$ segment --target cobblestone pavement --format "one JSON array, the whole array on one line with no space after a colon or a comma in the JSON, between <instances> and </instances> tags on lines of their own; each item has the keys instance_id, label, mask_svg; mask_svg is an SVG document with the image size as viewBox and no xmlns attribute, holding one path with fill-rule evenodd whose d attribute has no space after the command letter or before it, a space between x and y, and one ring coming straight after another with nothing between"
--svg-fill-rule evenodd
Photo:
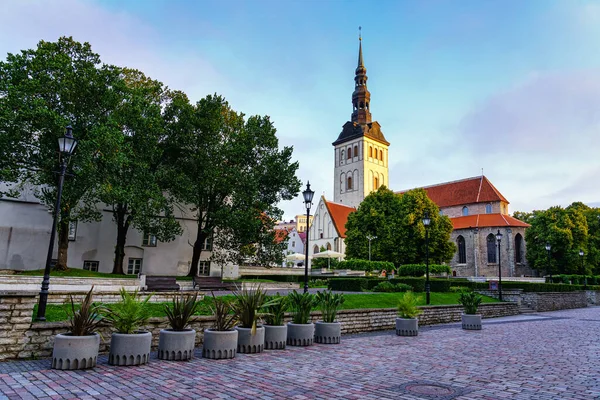
<instances>
[{"instance_id":1,"label":"cobblestone pavement","mask_svg":"<svg viewBox=\"0 0 600 400\"><path fill-rule=\"evenodd\" d=\"M398 337L392 331L346 336L339 345L316 345L304 348L294 347L251 355L238 354L235 359L219 361L197 358L189 362L171 362L152 359L149 365L140 367L108 367L105 356L101 356L98 367L90 371L57 371L49 369L49 360L21 361L0 363L0 399L285 399L600 399L600 306L583 309L571 310L485 320L483 331L463 331L457 323L422 328L418 337Z\"/></svg>"}]
</instances>

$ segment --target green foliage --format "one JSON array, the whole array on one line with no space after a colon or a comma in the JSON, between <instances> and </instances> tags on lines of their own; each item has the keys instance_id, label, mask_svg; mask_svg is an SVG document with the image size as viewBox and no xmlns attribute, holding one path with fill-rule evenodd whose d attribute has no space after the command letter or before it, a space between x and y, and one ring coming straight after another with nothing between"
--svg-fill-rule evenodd
<instances>
[{"instance_id":1,"label":"green foliage","mask_svg":"<svg viewBox=\"0 0 600 400\"><path fill-rule=\"evenodd\" d=\"M175 331L184 331L191 321L192 317L197 311L199 307L199 304L197 300L197 293L193 295L186 295L174 296L172 304L165 304L164 310L172 329Z\"/></svg>"},{"instance_id":2,"label":"green foliage","mask_svg":"<svg viewBox=\"0 0 600 400\"><path fill-rule=\"evenodd\" d=\"M394 284L388 281L384 281L379 283L372 289L375 292L402 292L411 291L414 289L409 285L401 283L395 284Z\"/></svg>"},{"instance_id":3,"label":"green foliage","mask_svg":"<svg viewBox=\"0 0 600 400\"><path fill-rule=\"evenodd\" d=\"M223 297L216 297L212 291L211 293L213 302L210 308L212 313L215 317L215 322L214 329L217 331L230 331L236 326L239 321L237 316L234 311L232 299Z\"/></svg>"},{"instance_id":4,"label":"green foliage","mask_svg":"<svg viewBox=\"0 0 600 400\"><path fill-rule=\"evenodd\" d=\"M292 319L293 323L298 324L306 324L310 323L310 314L313 308L317 305L316 300L313 294L307 292L300 294L295 290L287 295L289 299L289 307L292 313Z\"/></svg>"},{"instance_id":5,"label":"green foliage","mask_svg":"<svg viewBox=\"0 0 600 400\"><path fill-rule=\"evenodd\" d=\"M425 292L425 278L405 277L398 278L390 279L390 282L394 284L398 284L400 283L408 285L412 287L412 291L417 292ZM429 281L432 283L432 280Z\"/></svg>"},{"instance_id":6,"label":"green foliage","mask_svg":"<svg viewBox=\"0 0 600 400\"><path fill-rule=\"evenodd\" d=\"M121 287L120 291L121 301L110 306L112 307L103 307L104 319L110 323L115 328L118 333L129 334L136 333L141 327L145 325L150 317L149 311L146 305L153 294L147 295L144 300L138 299L138 289L131 293Z\"/></svg>"},{"instance_id":7,"label":"green foliage","mask_svg":"<svg viewBox=\"0 0 600 400\"><path fill-rule=\"evenodd\" d=\"M449 291L449 292L454 293L459 293L464 291L468 291L471 290L467 287L463 286L450 286Z\"/></svg>"},{"instance_id":8,"label":"green foliage","mask_svg":"<svg viewBox=\"0 0 600 400\"><path fill-rule=\"evenodd\" d=\"M345 242L347 247L346 254L348 258L368 259L369 248L368 234L378 238L371 241L371 259L391 262L395 265L425 263L425 228L422 223L424 212L428 211L431 218L431 224L429 230L429 258L439 263L450 261L456 250L456 246L450 240L450 235L453 229L450 219L446 216L440 216L438 206L430 200L423 189L417 189L409 191L401 195L397 195L383 186L378 190L368 195L360 205L357 211L349 215Z\"/></svg>"},{"instance_id":9,"label":"green foliage","mask_svg":"<svg viewBox=\"0 0 600 400\"><path fill-rule=\"evenodd\" d=\"M360 292L367 289L367 279L359 278L330 278L328 281L328 287L330 290L341 291L349 291Z\"/></svg>"},{"instance_id":10,"label":"green foliage","mask_svg":"<svg viewBox=\"0 0 600 400\"><path fill-rule=\"evenodd\" d=\"M476 314L479 306L483 300L481 295L480 295L475 292L469 291L465 291L460 293L458 300L459 304L463 305L465 314Z\"/></svg>"},{"instance_id":11,"label":"green foliage","mask_svg":"<svg viewBox=\"0 0 600 400\"><path fill-rule=\"evenodd\" d=\"M426 264L406 264L398 267L397 274L399 276L423 277L426 273ZM429 264L429 270L430 274L440 274L444 273L451 274L451 267L447 265Z\"/></svg>"},{"instance_id":12,"label":"green foliage","mask_svg":"<svg viewBox=\"0 0 600 400\"><path fill-rule=\"evenodd\" d=\"M339 265L340 263L339 259L334 258L330 259L324 258L313 258L310 263L311 268L316 269L323 268L340 269Z\"/></svg>"},{"instance_id":13,"label":"green foliage","mask_svg":"<svg viewBox=\"0 0 600 400\"><path fill-rule=\"evenodd\" d=\"M286 296L280 296L279 294L276 296L270 296L267 298L266 305L262 305L265 311L264 318L266 325L276 325L278 326L283 325L285 313L288 308L289 304L289 298Z\"/></svg>"},{"instance_id":14,"label":"green foliage","mask_svg":"<svg viewBox=\"0 0 600 400\"><path fill-rule=\"evenodd\" d=\"M398 312L398 316L401 318L405 318L409 319L416 318L423 311L416 307L422 299L422 298L414 295L412 291L408 291L399 299L397 308Z\"/></svg>"},{"instance_id":15,"label":"green foliage","mask_svg":"<svg viewBox=\"0 0 600 400\"><path fill-rule=\"evenodd\" d=\"M369 272L376 271L381 271L385 270L388 272L393 271L395 268L393 263L385 261L371 261L363 259L349 259L347 260L341 261L336 265L335 269L342 269L357 270Z\"/></svg>"},{"instance_id":16,"label":"green foliage","mask_svg":"<svg viewBox=\"0 0 600 400\"><path fill-rule=\"evenodd\" d=\"M264 315L264 313L260 312L261 308L270 304L266 303L267 296L265 291L260 288L259 284L255 289L247 289L245 288L234 291L234 295L236 300L232 305L233 311L237 318L243 328L252 328L252 335L254 335L256 331L257 321L261 319Z\"/></svg>"},{"instance_id":17,"label":"green foliage","mask_svg":"<svg viewBox=\"0 0 600 400\"><path fill-rule=\"evenodd\" d=\"M521 289L525 292L567 292L583 290L583 285L565 284L560 284L556 283L552 284L546 283L520 282L507 282L502 282L502 289ZM488 282L481 282L461 281L459 285L474 290L486 290L490 287ZM600 287L594 286L588 284L588 290L595 290Z\"/></svg>"},{"instance_id":18,"label":"green foliage","mask_svg":"<svg viewBox=\"0 0 600 400\"><path fill-rule=\"evenodd\" d=\"M93 285L78 308L71 294L70 297L70 307L67 312L71 335L76 336L85 336L94 334L98 326L103 320L101 313L101 306L93 303L93 297L92 293L94 288Z\"/></svg>"},{"instance_id":19,"label":"green foliage","mask_svg":"<svg viewBox=\"0 0 600 400\"><path fill-rule=\"evenodd\" d=\"M343 294L335 294L330 291L322 291L316 293L316 302L321 310L323 322L330 323L334 322L338 311L342 305L344 303L345 299Z\"/></svg>"}]
</instances>

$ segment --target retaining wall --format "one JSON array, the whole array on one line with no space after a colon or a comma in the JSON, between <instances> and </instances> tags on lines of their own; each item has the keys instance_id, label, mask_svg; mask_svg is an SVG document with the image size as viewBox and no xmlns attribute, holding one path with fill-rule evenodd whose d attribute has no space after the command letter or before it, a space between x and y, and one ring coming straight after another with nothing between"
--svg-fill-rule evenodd
<instances>
[{"instance_id":1,"label":"retaining wall","mask_svg":"<svg viewBox=\"0 0 600 400\"><path fill-rule=\"evenodd\" d=\"M588 304L598 304L597 301L600 301L600 292L596 291L553 292L525 292L521 289L513 289L509 290L503 290L503 300L515 302L520 305L522 304L538 312L551 311L566 309L580 308L587 307ZM498 291L484 290L477 290L477 292L491 297L498 298Z\"/></svg>"}]
</instances>

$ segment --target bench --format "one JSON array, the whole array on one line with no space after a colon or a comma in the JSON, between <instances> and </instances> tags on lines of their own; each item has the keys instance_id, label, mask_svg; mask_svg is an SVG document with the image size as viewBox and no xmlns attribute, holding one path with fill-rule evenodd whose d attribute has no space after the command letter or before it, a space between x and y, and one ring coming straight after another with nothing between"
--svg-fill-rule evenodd
<instances>
[{"instance_id":1,"label":"bench","mask_svg":"<svg viewBox=\"0 0 600 400\"><path fill-rule=\"evenodd\" d=\"M236 285L233 283L225 282L219 277L214 277L204 276L200 277L195 275L192 280L194 289L203 290L236 290Z\"/></svg>"},{"instance_id":2,"label":"bench","mask_svg":"<svg viewBox=\"0 0 600 400\"><path fill-rule=\"evenodd\" d=\"M180 291L180 286L176 282L176 277L166 276L146 276L146 291L154 291L158 292L163 291Z\"/></svg>"}]
</instances>

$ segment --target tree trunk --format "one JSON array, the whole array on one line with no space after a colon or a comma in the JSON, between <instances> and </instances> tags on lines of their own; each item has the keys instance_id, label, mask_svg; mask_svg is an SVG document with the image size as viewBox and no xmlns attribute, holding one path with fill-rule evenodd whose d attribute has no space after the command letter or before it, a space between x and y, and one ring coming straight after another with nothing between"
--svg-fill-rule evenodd
<instances>
[{"instance_id":1,"label":"tree trunk","mask_svg":"<svg viewBox=\"0 0 600 400\"><path fill-rule=\"evenodd\" d=\"M68 270L67 264L69 239L68 240L69 230L69 222L59 222L58 235L58 251L57 262L54 268L56 270L64 271Z\"/></svg>"},{"instance_id":2,"label":"tree trunk","mask_svg":"<svg viewBox=\"0 0 600 400\"><path fill-rule=\"evenodd\" d=\"M199 226L197 238L193 246L193 253L190 271L187 276L197 276L200 257L202 250L203 244L208 235L207 236Z\"/></svg>"},{"instance_id":3,"label":"tree trunk","mask_svg":"<svg viewBox=\"0 0 600 400\"><path fill-rule=\"evenodd\" d=\"M115 218L117 226L117 237L115 249L115 255L112 274L124 274L123 264L125 255L125 251L124 249L129 226L131 221L127 214L127 207L122 205L118 205L115 214Z\"/></svg>"}]
</instances>

